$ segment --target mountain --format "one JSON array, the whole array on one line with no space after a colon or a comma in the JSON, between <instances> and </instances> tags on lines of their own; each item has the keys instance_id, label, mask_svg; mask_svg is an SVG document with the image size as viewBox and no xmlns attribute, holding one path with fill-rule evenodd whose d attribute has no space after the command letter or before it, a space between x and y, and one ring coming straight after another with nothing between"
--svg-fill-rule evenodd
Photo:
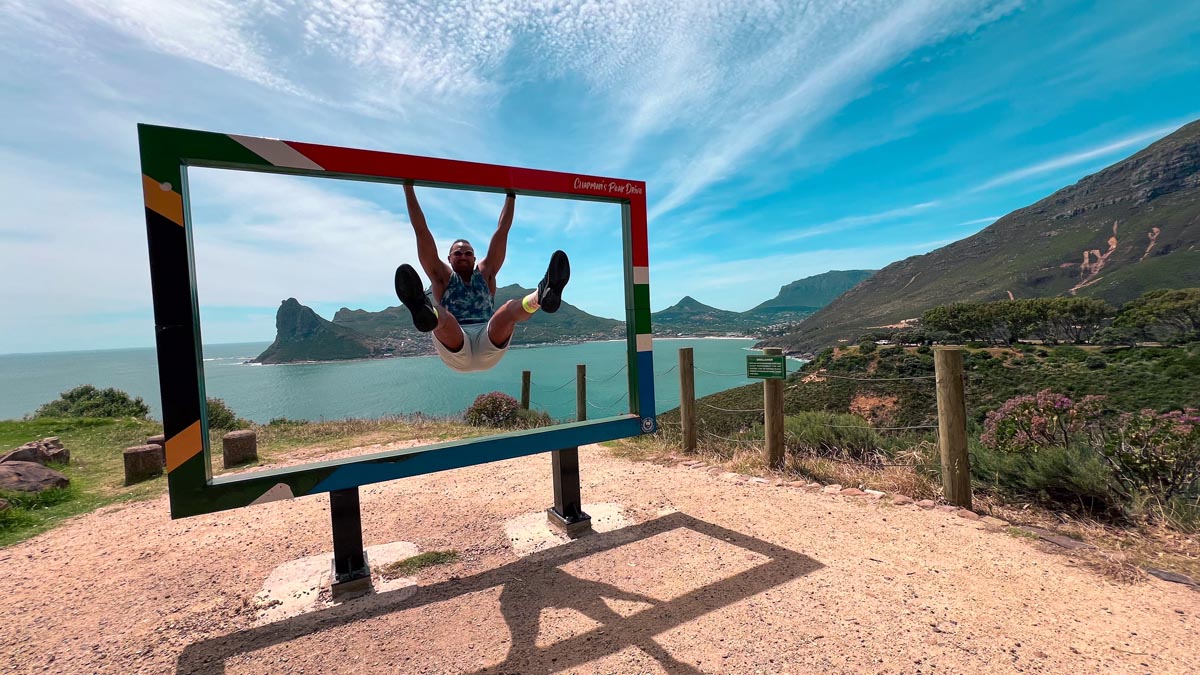
<instances>
[{"instance_id":1,"label":"mountain","mask_svg":"<svg viewBox=\"0 0 1200 675\"><path fill-rule=\"evenodd\" d=\"M731 312L706 305L687 295L674 305L651 315L652 325L656 335L723 335L733 333L741 335L757 335L774 334L786 329L815 312L831 300L874 273L871 269L870 270L831 271L792 282L782 287L776 296L744 312Z\"/></svg>"},{"instance_id":2,"label":"mountain","mask_svg":"<svg viewBox=\"0 0 1200 675\"><path fill-rule=\"evenodd\" d=\"M329 322L292 297L282 303L276 317L277 335L275 342L254 361L264 363L278 363L421 355L434 353L429 337L413 328L410 311L401 305L374 312L342 307ZM654 332L659 335L726 335L773 334L787 328L814 311L831 297L855 284L859 278L870 275L871 271L830 272L800 280L784 286L776 297L747 312L732 312L708 306L688 296L671 307L651 315ZM527 321L517 325L512 340L513 345L556 343L625 338L625 322L592 315L564 301L555 314L537 312ZM511 299L520 299L533 290L514 284L497 289L496 307Z\"/></svg>"},{"instance_id":3,"label":"mountain","mask_svg":"<svg viewBox=\"0 0 1200 675\"><path fill-rule=\"evenodd\" d=\"M371 338L355 330L335 324L318 316L312 309L302 305L293 297L282 302L276 317L277 336L274 342L253 361L261 363L283 363L304 360L337 360L363 358L376 354L377 345Z\"/></svg>"},{"instance_id":4,"label":"mountain","mask_svg":"<svg viewBox=\"0 0 1200 675\"><path fill-rule=\"evenodd\" d=\"M760 343L806 353L858 336L866 328L891 325L920 316L925 309L952 302L1074 295L1098 297L1118 306L1150 289L1200 286L1200 124L1197 120L1134 155L1028 206L1006 215L977 234L928 253L888 265L801 323L798 329Z\"/></svg>"},{"instance_id":5,"label":"mountain","mask_svg":"<svg viewBox=\"0 0 1200 675\"><path fill-rule=\"evenodd\" d=\"M703 304L689 296L685 296L676 304L666 309L651 314L651 325L655 334L708 335L730 333L746 334L752 327L744 313L723 310Z\"/></svg>"},{"instance_id":6,"label":"mountain","mask_svg":"<svg viewBox=\"0 0 1200 675\"><path fill-rule=\"evenodd\" d=\"M875 273L875 270L848 270L846 271L832 271L795 281L783 286L775 297L751 309L748 313L764 316L788 312L802 312L810 314L825 306L844 293Z\"/></svg>"},{"instance_id":7,"label":"mountain","mask_svg":"<svg viewBox=\"0 0 1200 675\"><path fill-rule=\"evenodd\" d=\"M410 312L403 305L374 312L358 309L340 308L332 321L325 320L292 297L282 303L276 318L277 335L275 342L253 361L264 363L340 360L375 357L423 355L434 352L429 336L416 330L412 323ZM538 313L517 326L512 339L514 345L624 338L624 322L591 315L564 301L555 314ZM520 299L533 290L514 284L496 290L496 307L511 299Z\"/></svg>"}]
</instances>

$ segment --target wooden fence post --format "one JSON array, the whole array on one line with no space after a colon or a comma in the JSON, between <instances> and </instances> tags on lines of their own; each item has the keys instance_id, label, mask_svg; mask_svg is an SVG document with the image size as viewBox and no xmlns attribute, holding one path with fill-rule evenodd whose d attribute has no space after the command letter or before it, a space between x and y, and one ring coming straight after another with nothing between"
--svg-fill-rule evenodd
<instances>
[{"instance_id":1,"label":"wooden fence post","mask_svg":"<svg viewBox=\"0 0 1200 675\"><path fill-rule=\"evenodd\" d=\"M934 351L940 456L945 499L950 503L968 509L972 508L969 458L967 449L965 400L962 349L954 347L935 347Z\"/></svg>"},{"instance_id":2,"label":"wooden fence post","mask_svg":"<svg viewBox=\"0 0 1200 675\"><path fill-rule=\"evenodd\" d=\"M531 371L525 369L522 373L521 395L520 402L520 408L528 410L530 405L530 395Z\"/></svg>"},{"instance_id":3,"label":"wooden fence post","mask_svg":"<svg viewBox=\"0 0 1200 675\"><path fill-rule=\"evenodd\" d=\"M697 444L695 400L693 348L688 347L679 349L680 399L680 410L682 430L682 449L686 452L694 452Z\"/></svg>"},{"instance_id":4,"label":"wooden fence post","mask_svg":"<svg viewBox=\"0 0 1200 675\"><path fill-rule=\"evenodd\" d=\"M576 369L576 386L577 402L576 421L584 421L587 419L586 400L586 364L577 364Z\"/></svg>"},{"instance_id":5,"label":"wooden fence post","mask_svg":"<svg viewBox=\"0 0 1200 675\"><path fill-rule=\"evenodd\" d=\"M782 468L784 457L784 434L783 389L784 379L764 379L764 427L766 446L766 459L768 467L772 469L778 469ZM768 347L763 349L764 354L772 356L782 356L782 348Z\"/></svg>"}]
</instances>

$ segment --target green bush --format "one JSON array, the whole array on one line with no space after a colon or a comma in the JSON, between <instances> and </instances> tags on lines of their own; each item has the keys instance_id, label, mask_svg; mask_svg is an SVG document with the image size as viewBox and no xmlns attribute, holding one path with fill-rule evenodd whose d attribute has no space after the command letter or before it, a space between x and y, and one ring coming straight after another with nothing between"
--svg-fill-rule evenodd
<instances>
[{"instance_id":1,"label":"green bush","mask_svg":"<svg viewBox=\"0 0 1200 675\"><path fill-rule=\"evenodd\" d=\"M831 454L856 458L862 458L878 451L883 445L878 433L865 419L854 415L819 412L801 412L797 414L786 416L784 421L785 445L791 450L827 455Z\"/></svg>"},{"instance_id":2,"label":"green bush","mask_svg":"<svg viewBox=\"0 0 1200 675\"><path fill-rule=\"evenodd\" d=\"M523 409L518 409L517 416L519 424L517 426L524 428L536 428L540 427L551 426L553 422L548 412Z\"/></svg>"},{"instance_id":3,"label":"green bush","mask_svg":"<svg viewBox=\"0 0 1200 675\"><path fill-rule=\"evenodd\" d=\"M206 403L208 429L227 431L246 428L250 425L248 421L238 418L231 408L221 399L215 398L207 398Z\"/></svg>"},{"instance_id":4,"label":"green bush","mask_svg":"<svg viewBox=\"0 0 1200 675\"><path fill-rule=\"evenodd\" d=\"M1088 356L1084 363L1085 367L1092 370L1097 370L1107 368L1107 361L1101 356L1097 354L1093 354Z\"/></svg>"},{"instance_id":5,"label":"green bush","mask_svg":"<svg viewBox=\"0 0 1200 675\"><path fill-rule=\"evenodd\" d=\"M1110 468L1099 455L1085 447L1074 446L1066 448L1051 446L1040 447L1036 453L1008 453L990 448L983 443L971 442L971 471L975 480L992 485L1004 492L1050 504L1081 507L1089 514L1112 516L1122 512L1122 499L1112 490L1113 476Z\"/></svg>"},{"instance_id":6,"label":"green bush","mask_svg":"<svg viewBox=\"0 0 1200 675\"><path fill-rule=\"evenodd\" d=\"M91 384L79 386L61 394L59 399L47 403L39 407L32 416L36 418L47 417L88 417L107 418L130 417L144 419L149 413L149 408L140 397L134 398L122 391L114 388L98 389Z\"/></svg>"},{"instance_id":7,"label":"green bush","mask_svg":"<svg viewBox=\"0 0 1200 675\"><path fill-rule=\"evenodd\" d=\"M876 351L877 345L873 341L865 340L858 343L859 353L862 354L870 354Z\"/></svg>"}]
</instances>

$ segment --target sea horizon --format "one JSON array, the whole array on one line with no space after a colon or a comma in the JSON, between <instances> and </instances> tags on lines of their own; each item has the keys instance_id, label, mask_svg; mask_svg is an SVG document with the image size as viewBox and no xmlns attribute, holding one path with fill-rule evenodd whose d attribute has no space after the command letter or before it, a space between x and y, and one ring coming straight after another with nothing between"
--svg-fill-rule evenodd
<instances>
[{"instance_id":1,"label":"sea horizon","mask_svg":"<svg viewBox=\"0 0 1200 675\"><path fill-rule=\"evenodd\" d=\"M270 365L248 363L271 344L267 341L204 344L202 351L205 395L224 400L239 416L261 424L278 417L316 420L420 414L439 416L459 416L478 394L499 390L519 398L522 370L532 371L531 406L561 420L575 416L574 378L576 364L584 364L588 374L588 407L598 417L626 412L627 377L618 377L626 366L625 339L514 347L495 369L482 373L457 373L446 368L434 354ZM0 419L21 419L75 386L112 387L144 400L151 409L151 418L161 419L156 347L126 347L105 349L23 353L0 355ZM655 339L656 411L678 406L677 348L691 345L695 353L697 397L753 382L745 377L744 358L756 339L719 336L696 338L674 336Z\"/></svg>"}]
</instances>

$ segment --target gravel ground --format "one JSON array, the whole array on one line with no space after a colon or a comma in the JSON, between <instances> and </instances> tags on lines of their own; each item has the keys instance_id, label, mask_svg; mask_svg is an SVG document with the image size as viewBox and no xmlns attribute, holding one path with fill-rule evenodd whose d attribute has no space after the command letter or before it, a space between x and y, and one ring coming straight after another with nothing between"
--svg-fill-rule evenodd
<instances>
[{"instance_id":1,"label":"gravel ground","mask_svg":"<svg viewBox=\"0 0 1200 675\"><path fill-rule=\"evenodd\" d=\"M758 482L704 468L625 461L594 445L580 450L584 501L619 513L620 527L533 552L509 540L510 524L546 509L552 498L548 456L541 455L361 488L365 546L411 541L421 551L457 549L459 561L421 571L410 585L264 624L255 597L280 565L332 550L327 498L318 496L171 521L165 498L104 509L75 519L45 534L0 551L4 636L0 667L4 673L573 673L1200 673L1200 592L1155 579L1132 585L1114 583L1054 547L945 512Z\"/></svg>"}]
</instances>

